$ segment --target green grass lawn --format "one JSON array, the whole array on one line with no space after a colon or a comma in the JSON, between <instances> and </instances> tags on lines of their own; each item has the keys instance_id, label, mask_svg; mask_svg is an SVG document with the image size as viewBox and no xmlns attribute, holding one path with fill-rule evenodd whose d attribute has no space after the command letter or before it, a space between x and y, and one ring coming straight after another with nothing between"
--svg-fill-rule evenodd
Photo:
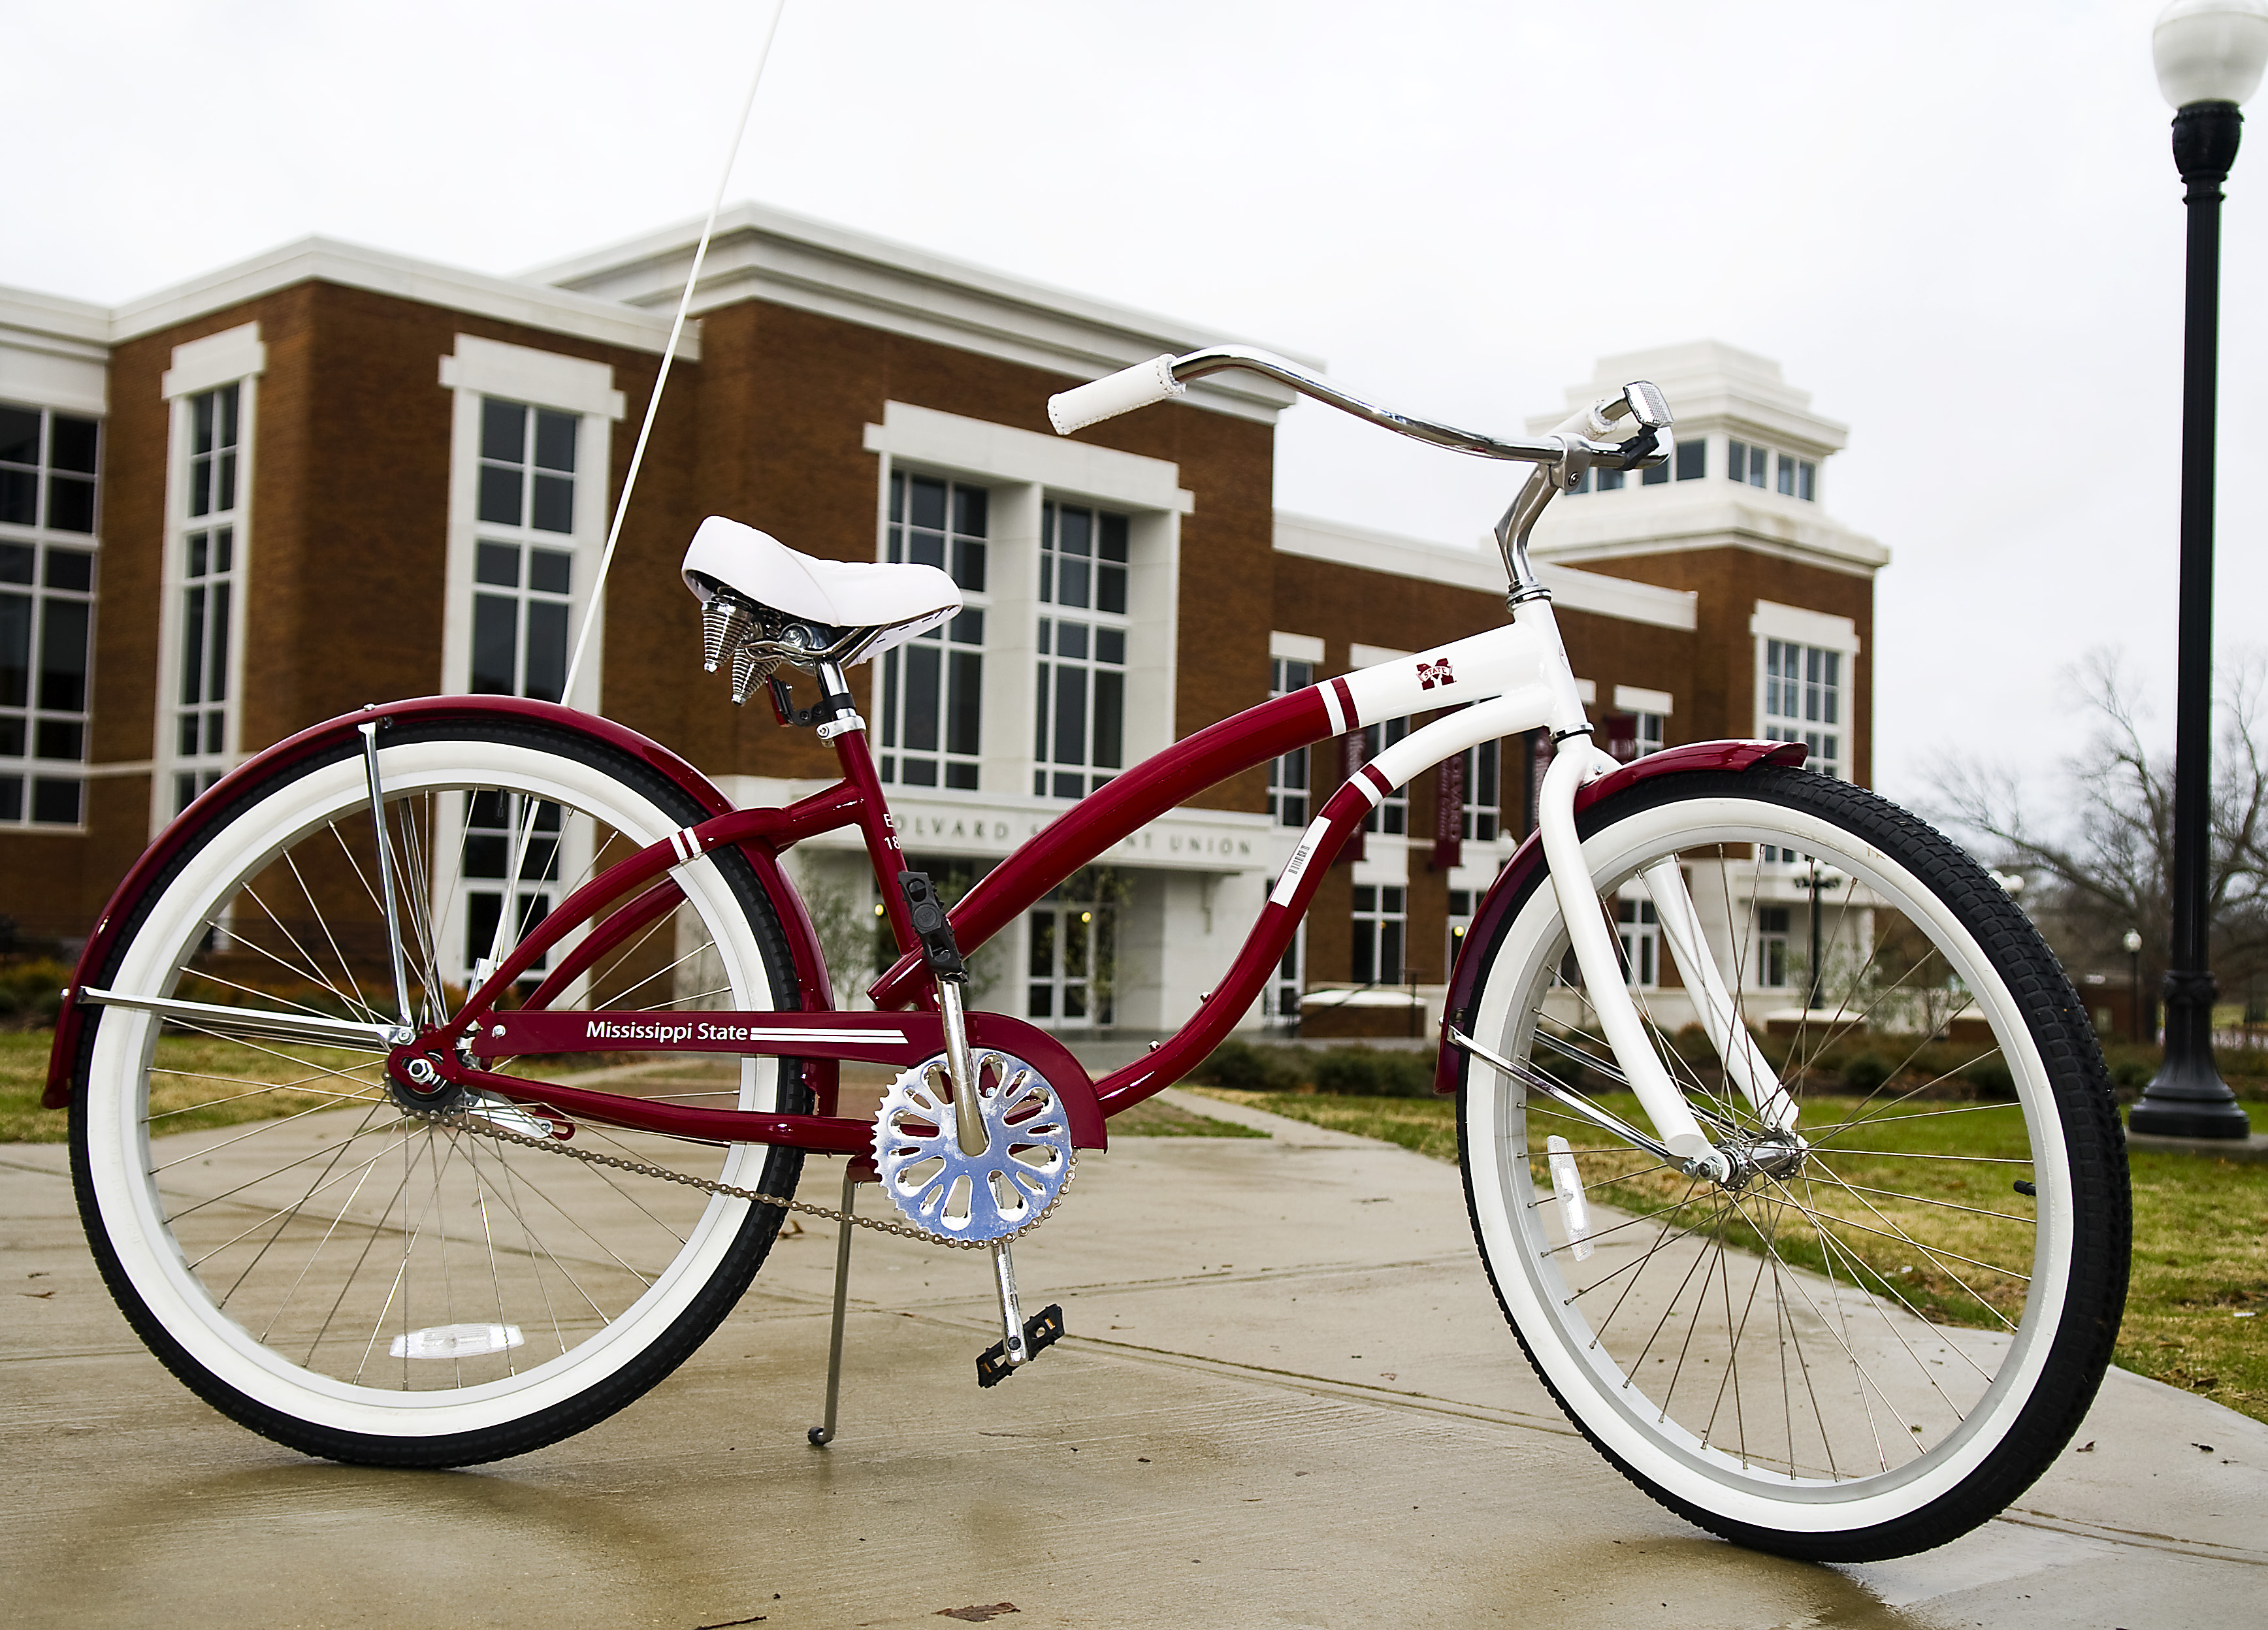
<instances>
[{"instance_id":1,"label":"green grass lawn","mask_svg":"<svg viewBox=\"0 0 2268 1630\"><path fill-rule=\"evenodd\" d=\"M158 1044L154 1107L166 1115L166 1131L191 1131L290 1113L325 1104L344 1086L349 1090L376 1080L371 1056L329 1049L271 1046L263 1056L238 1044L193 1036L166 1036ZM40 1031L0 1032L0 1142L61 1142L68 1137L67 1116L38 1106L45 1081L51 1032ZM1114 1117L1109 1128L1114 1136L1263 1138L1268 1134L1152 1100ZM547 1080L591 1067L585 1058L528 1060L525 1073ZM241 1080L248 1058L260 1062L267 1089L247 1093Z\"/></svg>"},{"instance_id":2,"label":"green grass lawn","mask_svg":"<svg viewBox=\"0 0 2268 1630\"><path fill-rule=\"evenodd\" d=\"M2115 1359L2122 1367L2212 1398L2258 1420L2268 1420L2268 1168L2169 1153L2132 1152L2130 1164L2135 1210L2135 1236L2127 1307ZM1454 1105L1448 1100L1370 1098L1193 1088L1197 1091L1330 1128L1384 1140L1446 1162L1456 1158ZM1898 1130L1895 1147L1953 1154L1993 1154L2014 1135L2015 1109L1906 1121ZM1899 1280L1901 1289L1916 1305L1957 1324L1988 1324L1983 1310L1938 1287ZM1981 1201L1988 1186L1998 1207L2003 1168L1983 1167L1965 1182L1977 1191L1943 1197ZM1610 1184L1602 1197L1632 1209L1652 1209L1656 1197ZM1836 1101L1823 1098L1805 1105L1807 1123L1836 1117ZM1626 1117L1635 1117L1635 1101L1605 1095L1598 1102ZM2268 1102L2246 1103L2257 1131L2268 1126ZM1840 1168L1850 1181L1866 1182L1864 1165L1846 1161ZM1869 1147L1889 1147L1886 1126L1870 1135Z\"/></svg>"}]
</instances>

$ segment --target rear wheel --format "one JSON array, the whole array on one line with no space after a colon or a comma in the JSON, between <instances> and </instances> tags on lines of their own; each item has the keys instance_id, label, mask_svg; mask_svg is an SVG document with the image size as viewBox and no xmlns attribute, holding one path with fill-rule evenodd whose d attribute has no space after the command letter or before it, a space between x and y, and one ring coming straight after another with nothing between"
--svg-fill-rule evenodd
<instances>
[{"instance_id":1,"label":"rear wheel","mask_svg":"<svg viewBox=\"0 0 2268 1630\"><path fill-rule=\"evenodd\" d=\"M384 1042L319 1032L312 1019L390 1024L397 1008L359 734L344 727L336 741L209 810L172 865L122 911L124 932L90 985L123 993L224 1005L259 1017L261 1036L236 1022L176 1022L116 1005L99 1007L78 1059L71 1134L81 1214L114 1297L152 1350L199 1395L245 1425L302 1450L339 1460L430 1467L523 1453L605 1419L668 1375L728 1313L770 1248L781 1213L407 1117L383 1081ZM603 741L564 726L498 717L494 722L393 723L380 734L379 760L416 1019L431 1022L453 1011L478 962L496 951L501 918L536 921L588 877L704 815L681 787ZM685 896L547 1001L653 1010L794 1006L793 977L771 906L743 856L721 849L674 872ZM800 1168L795 1151L696 1144L582 1124L572 1145L789 1196ZM745 1108L804 1107L798 1067L771 1060L715 1060L705 1073L676 1060L624 1068L611 1089ZM486 1125L528 1134L541 1125L499 1100L462 1105Z\"/></svg>"},{"instance_id":2,"label":"rear wheel","mask_svg":"<svg viewBox=\"0 0 2268 1630\"><path fill-rule=\"evenodd\" d=\"M1483 945L1469 1034L1524 1070L1521 1080L1461 1054L1462 1157L1475 1232L1503 1307L1535 1368L1573 1420L1639 1487L1700 1525L1753 1547L1822 1560L1872 1560L1938 1545L1997 1514L2058 1454L2095 1395L2123 1310L2130 1220L2122 1140L2098 1050L2067 980L2025 917L1970 859L1917 820L1863 790L1805 771L1771 767L1660 778L1601 801L1580 819L1599 908L1620 932L1632 990L1658 1053L1715 1143L1756 1156L1732 1186L1687 1177L1584 1116L1548 1085L1644 1125L1594 1022L1550 880L1539 869ZM1800 1107L1800 1148L1780 1147L1708 1047L1639 873L1675 856L1724 983Z\"/></svg>"}]
</instances>

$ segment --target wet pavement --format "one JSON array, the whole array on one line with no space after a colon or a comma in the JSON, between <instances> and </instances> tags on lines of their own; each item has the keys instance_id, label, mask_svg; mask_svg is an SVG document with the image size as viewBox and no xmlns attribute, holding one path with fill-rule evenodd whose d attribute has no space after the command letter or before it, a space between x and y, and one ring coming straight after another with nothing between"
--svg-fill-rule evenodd
<instances>
[{"instance_id":1,"label":"wet pavement","mask_svg":"<svg viewBox=\"0 0 2268 1630\"><path fill-rule=\"evenodd\" d=\"M993 1621L1020 1626L1467 1626L1567 1621L1627 1626L2257 1626L2268 1584L2268 1427L2158 1383L2114 1372L2073 1447L2008 1515L1936 1553L1867 1567L1813 1567L1743 1552L1690 1529L1623 1480L1560 1417L1517 1353L1476 1258L1454 1169L1393 1147L1192 1098L1201 1112L1267 1126L1270 1140L1125 1139L1083 1164L1060 1215L1017 1250L1028 1308L1060 1301L1071 1335L1005 1386L979 1391L972 1360L993 1337L984 1258L862 1233L856 1250L839 1441L817 1450L835 1236L821 1225L784 1240L738 1311L679 1373L611 1421L537 1454L459 1473L388 1473L313 1463L247 1433L196 1402L136 1342L100 1285L80 1235L62 1146L0 1147L0 1442L7 1620L22 1626L593 1625L846 1626ZM836 1189L821 1163L803 1196L831 1204Z\"/></svg>"}]
</instances>

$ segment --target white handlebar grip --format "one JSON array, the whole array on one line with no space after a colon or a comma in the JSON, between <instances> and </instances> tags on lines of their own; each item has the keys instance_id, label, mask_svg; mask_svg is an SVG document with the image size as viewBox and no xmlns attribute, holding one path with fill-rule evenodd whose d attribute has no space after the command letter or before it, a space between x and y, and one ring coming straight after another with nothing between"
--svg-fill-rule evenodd
<instances>
[{"instance_id":1,"label":"white handlebar grip","mask_svg":"<svg viewBox=\"0 0 2268 1630\"><path fill-rule=\"evenodd\" d=\"M1058 434L1066 435L1102 420L1186 393L1187 387L1172 376L1174 356L1162 355L1050 397L1047 407L1050 421Z\"/></svg>"},{"instance_id":2,"label":"white handlebar grip","mask_svg":"<svg viewBox=\"0 0 2268 1630\"><path fill-rule=\"evenodd\" d=\"M1619 397L1609 397L1573 413L1555 426L1552 434L1580 436L1587 439L1615 439L1613 426L1604 417L1602 409L1618 402Z\"/></svg>"}]
</instances>

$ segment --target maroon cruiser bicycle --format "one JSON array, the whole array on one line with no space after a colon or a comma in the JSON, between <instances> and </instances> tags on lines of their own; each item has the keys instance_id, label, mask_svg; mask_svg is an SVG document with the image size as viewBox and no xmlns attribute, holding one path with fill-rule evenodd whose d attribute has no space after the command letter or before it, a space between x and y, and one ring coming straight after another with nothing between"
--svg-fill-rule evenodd
<instances>
[{"instance_id":1,"label":"maroon cruiser bicycle","mask_svg":"<svg viewBox=\"0 0 2268 1630\"><path fill-rule=\"evenodd\" d=\"M1181 1081L1251 1009L1339 848L1391 792L1476 742L1543 729L1557 741L1530 837L1477 911L1447 992L1436 1089L1457 1097L1463 1179L1481 1256L1521 1346L1573 1421L1631 1479L1692 1522L1756 1547L1852 1560L1936 1545L1997 1513L2048 1465L2087 1410L2123 1308L2128 1219L2122 1137L2085 1012L2030 923L1966 854L1870 792L1804 770L1800 743L1712 741L1618 763L1596 749L1527 537L1550 499L1601 468L1650 468L1670 454L1669 408L1642 381L1541 438L1502 440L1388 412L1263 352L1219 347L1130 369L1054 399L1060 431L1167 397L1200 373L1247 367L1406 436L1534 468L1497 531L1511 587L1502 627L1275 698L1182 741L1066 809L947 911L903 857L846 671L954 616L961 595L934 567L818 561L721 518L693 540L684 577L703 604L704 662L833 745L840 782L785 808L737 808L674 754L605 719L539 702L471 695L394 702L315 726L258 755L196 800L131 868L90 940L58 1020L48 1102L70 1107L74 1174L93 1251L134 1328L188 1386L243 1425L319 1457L400 1467L464 1464L533 1450L607 1418L672 1372L735 1305L794 1208L850 1222L852 1181L875 1178L895 1214L857 1221L990 1254L1003 1323L980 1376L1008 1376L1063 1331L1059 1312L1022 1313L1012 1243L1057 1210L1080 1154L1104 1148L1108 1117ZM1227 976L1177 1033L1097 1080L1052 1035L1012 1017L965 1008L963 960L1071 874L1205 787L1329 737L1404 717L1416 726L1338 786L1297 842ZM900 959L870 986L874 1011L841 1011L812 919L780 865L792 845L846 827L863 837ZM1793 1051L1765 1046L1756 908L1828 867L1837 887ZM1898 1062L1955 1035L2004 1068L2008 1102L1951 1100L1910 1068L1830 1095L1807 1064L1826 1043L1861 1034ZM581 1053L652 1054L652 1066L566 1085L515 1064ZM842 1062L895 1072L874 1118L837 1114ZM1634 980L1617 928L1644 911L1675 979ZM839 1210L794 1199L811 1156L843 1162ZM1988 1131L1955 1153L1921 1132L1960 1114ZM815 680L817 704L799 711L781 674Z\"/></svg>"}]
</instances>

